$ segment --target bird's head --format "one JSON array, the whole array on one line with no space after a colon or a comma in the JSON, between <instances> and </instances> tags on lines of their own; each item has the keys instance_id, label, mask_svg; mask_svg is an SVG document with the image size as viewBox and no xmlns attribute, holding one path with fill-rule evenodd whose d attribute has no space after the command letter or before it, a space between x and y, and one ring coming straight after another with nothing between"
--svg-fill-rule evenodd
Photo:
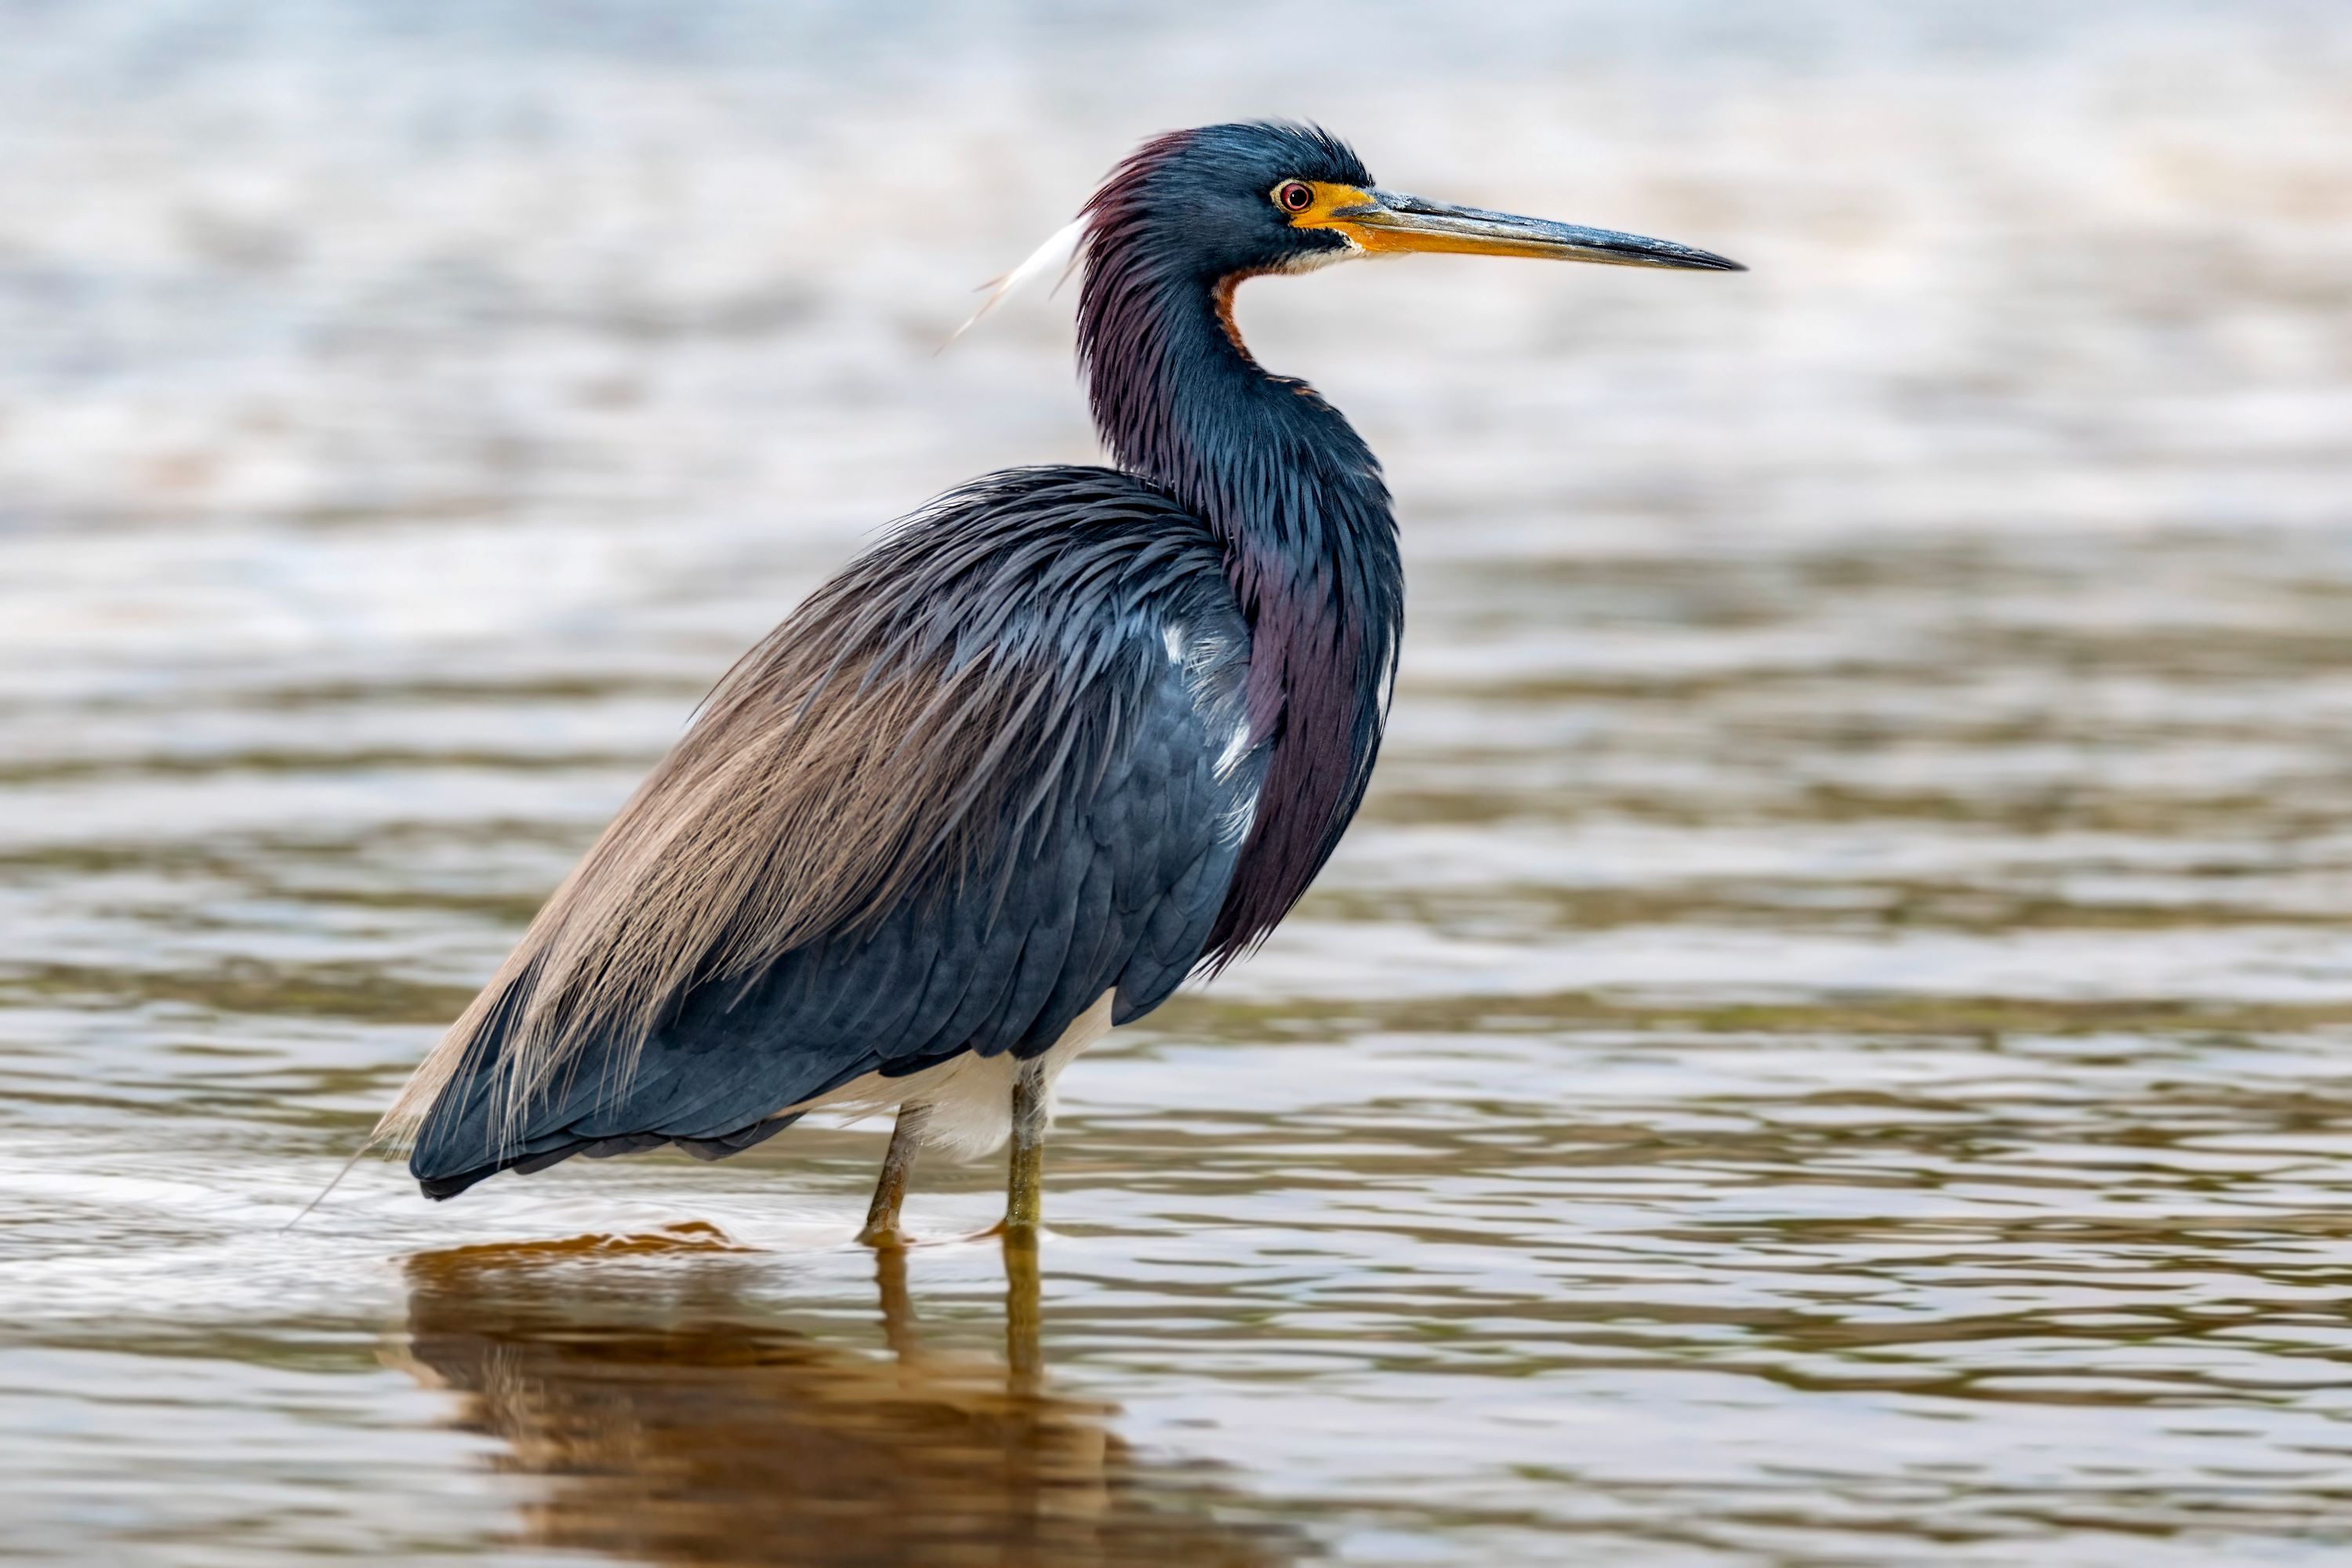
<instances>
[{"instance_id":1,"label":"bird's head","mask_svg":"<svg viewBox=\"0 0 2352 1568\"><path fill-rule=\"evenodd\" d=\"M1265 273L1303 270L1345 259L1428 252L1487 255L1685 269L1742 270L1739 264L1705 251L1663 240L1442 203L1379 188L1360 159L1348 146L1316 127L1264 121L1217 125L1168 134L1148 142L1112 173L1087 205L1095 257L1112 243L1149 253L1157 268L1216 281Z\"/></svg>"},{"instance_id":2,"label":"bird's head","mask_svg":"<svg viewBox=\"0 0 2352 1568\"><path fill-rule=\"evenodd\" d=\"M1086 260L1087 276L1081 306L1081 352L1090 355L1112 321L1139 319L1140 297L1170 285L1206 290L1227 310L1234 285L1249 276L1306 270L1346 259L1429 252L1503 256L1665 268L1740 271L1740 263L1670 241L1447 204L1378 188L1354 151L1319 128L1282 121L1248 121L1165 133L1148 142L1112 170L1076 217L1021 265L999 279L984 301L953 335L959 338L1007 295L1027 282Z\"/></svg>"}]
</instances>

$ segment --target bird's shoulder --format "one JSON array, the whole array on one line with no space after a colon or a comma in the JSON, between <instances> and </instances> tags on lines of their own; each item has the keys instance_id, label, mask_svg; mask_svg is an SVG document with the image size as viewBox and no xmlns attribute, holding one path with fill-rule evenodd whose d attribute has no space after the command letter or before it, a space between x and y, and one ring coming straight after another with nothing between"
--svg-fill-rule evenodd
<instances>
[{"instance_id":1,"label":"bird's shoulder","mask_svg":"<svg viewBox=\"0 0 2352 1568\"><path fill-rule=\"evenodd\" d=\"M1038 616L1091 636L1132 633L1134 616L1193 616L1233 602L1223 544L1202 520L1168 494L1125 472L1092 466L1057 465L1013 468L992 473L950 491L898 523L811 602L853 601L893 635L920 645L950 632L970 650L985 640L1038 631ZM814 617L803 614L778 629L788 637Z\"/></svg>"}]
</instances>

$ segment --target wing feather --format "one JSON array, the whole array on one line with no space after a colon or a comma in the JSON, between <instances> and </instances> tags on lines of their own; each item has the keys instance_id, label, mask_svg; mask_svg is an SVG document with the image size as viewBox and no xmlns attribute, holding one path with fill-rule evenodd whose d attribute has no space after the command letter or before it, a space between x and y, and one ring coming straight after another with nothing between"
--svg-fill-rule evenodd
<instances>
[{"instance_id":1,"label":"wing feather","mask_svg":"<svg viewBox=\"0 0 2352 1568\"><path fill-rule=\"evenodd\" d=\"M695 724L534 921L513 956L420 1070L382 1131L416 1130L412 1166L429 1193L444 1196L497 1170L679 1142L718 1158L772 1134L793 1108L873 1071L902 1074L961 1054L1042 1051L1108 989L1121 1022L1160 1002L1200 956L1239 852L1227 825L1255 798L1265 754L1218 766L1244 725L1248 638L1216 545L1196 519L1131 479L1103 469L1048 468L1000 474L920 513L803 606L718 686Z\"/></svg>"}]
</instances>

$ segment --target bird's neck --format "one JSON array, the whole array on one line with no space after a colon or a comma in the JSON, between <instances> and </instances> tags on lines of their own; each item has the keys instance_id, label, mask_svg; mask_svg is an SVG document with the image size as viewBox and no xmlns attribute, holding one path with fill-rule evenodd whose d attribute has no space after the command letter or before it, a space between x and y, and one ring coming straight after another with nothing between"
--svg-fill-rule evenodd
<instances>
[{"instance_id":1,"label":"bird's neck","mask_svg":"<svg viewBox=\"0 0 2352 1568\"><path fill-rule=\"evenodd\" d=\"M1270 375L1247 353L1232 324L1233 282L1126 278L1124 289L1096 289L1093 276L1081 312L1091 404L1100 435L1123 468L1181 500L1225 543L1228 574L1252 631L1250 713L1255 735L1275 745L1251 836L1211 947L1218 963L1246 949L1281 920L1320 868L1360 804L1378 746L1402 620L1402 583L1392 510L1376 460L1346 419L1303 382Z\"/></svg>"},{"instance_id":2,"label":"bird's neck","mask_svg":"<svg viewBox=\"0 0 2352 1568\"><path fill-rule=\"evenodd\" d=\"M1180 496L1222 535L1237 541L1275 518L1269 510L1275 479L1297 474L1356 510L1374 514L1388 532L1388 500L1375 459L1349 423L1304 382L1266 373L1243 345L1232 312L1237 278L1214 283L1181 276L1155 276L1136 268L1134 274L1098 285L1100 272L1090 273L1081 308L1082 342L1091 408L1098 432L1123 468Z\"/></svg>"}]
</instances>

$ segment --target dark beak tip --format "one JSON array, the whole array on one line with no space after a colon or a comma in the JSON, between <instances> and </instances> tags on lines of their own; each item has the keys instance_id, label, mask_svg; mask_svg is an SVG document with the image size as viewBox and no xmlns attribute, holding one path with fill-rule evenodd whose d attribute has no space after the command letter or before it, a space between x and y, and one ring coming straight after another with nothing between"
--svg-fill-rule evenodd
<instances>
[{"instance_id":1,"label":"dark beak tip","mask_svg":"<svg viewBox=\"0 0 2352 1568\"><path fill-rule=\"evenodd\" d=\"M1744 264L1718 254L1686 247L1678 260L1683 267L1689 269L1731 272L1745 272L1750 269Z\"/></svg>"}]
</instances>

